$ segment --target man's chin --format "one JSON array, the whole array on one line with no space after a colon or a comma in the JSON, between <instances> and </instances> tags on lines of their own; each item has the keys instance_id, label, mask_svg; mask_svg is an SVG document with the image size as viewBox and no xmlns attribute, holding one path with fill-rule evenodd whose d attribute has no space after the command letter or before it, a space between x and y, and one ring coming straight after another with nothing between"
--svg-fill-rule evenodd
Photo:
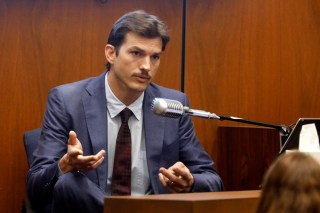
<instances>
[{"instance_id":1,"label":"man's chin","mask_svg":"<svg viewBox=\"0 0 320 213\"><path fill-rule=\"evenodd\" d=\"M149 84L149 83L140 84L142 83L134 85L132 89L133 89L138 92L144 92L147 87Z\"/></svg>"}]
</instances>

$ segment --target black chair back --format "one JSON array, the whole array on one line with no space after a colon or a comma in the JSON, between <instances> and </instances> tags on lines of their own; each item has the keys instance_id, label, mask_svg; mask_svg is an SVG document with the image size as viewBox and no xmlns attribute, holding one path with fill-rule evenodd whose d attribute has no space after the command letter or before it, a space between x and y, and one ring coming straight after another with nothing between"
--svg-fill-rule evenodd
<instances>
[{"instance_id":1,"label":"black chair back","mask_svg":"<svg viewBox=\"0 0 320 213\"><path fill-rule=\"evenodd\" d=\"M31 130L24 133L23 138L25 149L27 157L28 163L29 169L33 161L33 153L37 147L40 139L41 129L42 128L38 128L38 129Z\"/></svg>"}]
</instances>

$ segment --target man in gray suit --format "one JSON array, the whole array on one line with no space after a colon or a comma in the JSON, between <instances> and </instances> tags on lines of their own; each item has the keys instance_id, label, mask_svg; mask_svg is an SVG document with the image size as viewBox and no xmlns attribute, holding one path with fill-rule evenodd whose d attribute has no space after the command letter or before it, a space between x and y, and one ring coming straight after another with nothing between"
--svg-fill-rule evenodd
<instances>
[{"instance_id":1,"label":"man in gray suit","mask_svg":"<svg viewBox=\"0 0 320 213\"><path fill-rule=\"evenodd\" d=\"M184 93L159 86L152 82L160 63L160 57L169 40L168 30L164 23L154 16L142 11L133 11L122 16L113 26L105 49L105 54L107 62L107 71L96 77L60 86L53 89L49 93L39 146L34 155L35 159L27 177L27 191L33 208L43 211L64 212L103 212L103 196L112 195L112 178L114 161L117 137L121 122L119 113L127 107L133 113L129 119L128 124L131 131L131 186L129 194L134 195L168 193L221 191L223 187L220 177L213 168L213 161L203 149L196 137L191 117L183 116L178 119L167 118L155 115L150 110L153 98L175 99L188 106L190 102Z\"/></svg>"}]
</instances>

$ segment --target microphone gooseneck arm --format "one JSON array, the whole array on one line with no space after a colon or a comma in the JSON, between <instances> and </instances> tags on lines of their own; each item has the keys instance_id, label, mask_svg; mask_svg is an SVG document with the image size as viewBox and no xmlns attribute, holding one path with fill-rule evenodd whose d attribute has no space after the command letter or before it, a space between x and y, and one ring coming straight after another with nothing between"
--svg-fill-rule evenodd
<instances>
[{"instance_id":1,"label":"microphone gooseneck arm","mask_svg":"<svg viewBox=\"0 0 320 213\"><path fill-rule=\"evenodd\" d=\"M195 110L187 108L189 107L184 107L184 114L186 114L192 116L200 117L210 119L217 119L221 121L227 120L237 122L250 124L254 125L267 127L275 129L279 131L280 137L280 147L282 147L284 143L290 134L292 129L288 126L282 125L278 125L260 122L256 121L248 120L241 118L231 116L227 116L219 115L212 113L200 110Z\"/></svg>"},{"instance_id":2,"label":"microphone gooseneck arm","mask_svg":"<svg viewBox=\"0 0 320 213\"><path fill-rule=\"evenodd\" d=\"M221 119L216 114L208 112L201 110L197 110L191 109L188 107L183 107L184 113L185 114L192 116L200 117L204 118L213 119Z\"/></svg>"},{"instance_id":3,"label":"microphone gooseneck arm","mask_svg":"<svg viewBox=\"0 0 320 213\"><path fill-rule=\"evenodd\" d=\"M189 107L185 106L183 106L181 102L174 100L159 98L155 98L152 104L151 108L154 113L158 115L167 117L176 118L180 117L184 115L194 116L203 118L212 119L217 119L221 121L226 120L237 122L250 124L254 125L267 127L272 128L278 130L282 138L282 140L289 136L291 129L290 127L283 125L277 125L255 121L245 119L231 116L227 116L219 115L205 111L201 110L190 109Z\"/></svg>"},{"instance_id":4,"label":"microphone gooseneck arm","mask_svg":"<svg viewBox=\"0 0 320 213\"><path fill-rule=\"evenodd\" d=\"M280 134L284 136L288 136L290 134L291 130L288 126L282 125L277 125L266 123L255 121L245 119L231 116L227 116L219 115L212 113L200 110L194 110L187 107L184 107L184 110L185 114L193 116L206 118L211 119L217 119L221 121L227 120L237 122L250 124L267 127L277 129L280 133Z\"/></svg>"},{"instance_id":5,"label":"microphone gooseneck arm","mask_svg":"<svg viewBox=\"0 0 320 213\"><path fill-rule=\"evenodd\" d=\"M267 127L277 129L283 137L284 136L288 136L290 134L291 130L288 126L282 125L278 125L266 123L256 121L248 120L241 118L229 116L218 115L220 121L226 120L238 122L250 124Z\"/></svg>"}]
</instances>

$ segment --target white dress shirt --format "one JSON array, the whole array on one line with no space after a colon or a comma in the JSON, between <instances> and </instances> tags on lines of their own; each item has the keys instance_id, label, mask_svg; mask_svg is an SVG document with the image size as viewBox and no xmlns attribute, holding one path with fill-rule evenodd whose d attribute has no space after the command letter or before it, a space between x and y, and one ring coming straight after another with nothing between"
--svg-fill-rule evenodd
<instances>
[{"instance_id":1,"label":"white dress shirt","mask_svg":"<svg viewBox=\"0 0 320 213\"><path fill-rule=\"evenodd\" d=\"M143 124L143 119L142 106L144 95L144 93L134 102L131 105L127 106L120 101L113 93L108 83L108 72L105 78L105 82L107 106L107 114L108 136L108 148L107 152L108 164L107 195L111 195L111 184L113 169L114 159L116 144L116 140L119 129L121 125L121 119L119 113L126 107L130 109L133 113L128 122L129 127L131 132L132 146L131 188L131 195L139 195L150 194L151 192L150 180L148 171L146 155L145 138Z\"/></svg>"}]
</instances>

